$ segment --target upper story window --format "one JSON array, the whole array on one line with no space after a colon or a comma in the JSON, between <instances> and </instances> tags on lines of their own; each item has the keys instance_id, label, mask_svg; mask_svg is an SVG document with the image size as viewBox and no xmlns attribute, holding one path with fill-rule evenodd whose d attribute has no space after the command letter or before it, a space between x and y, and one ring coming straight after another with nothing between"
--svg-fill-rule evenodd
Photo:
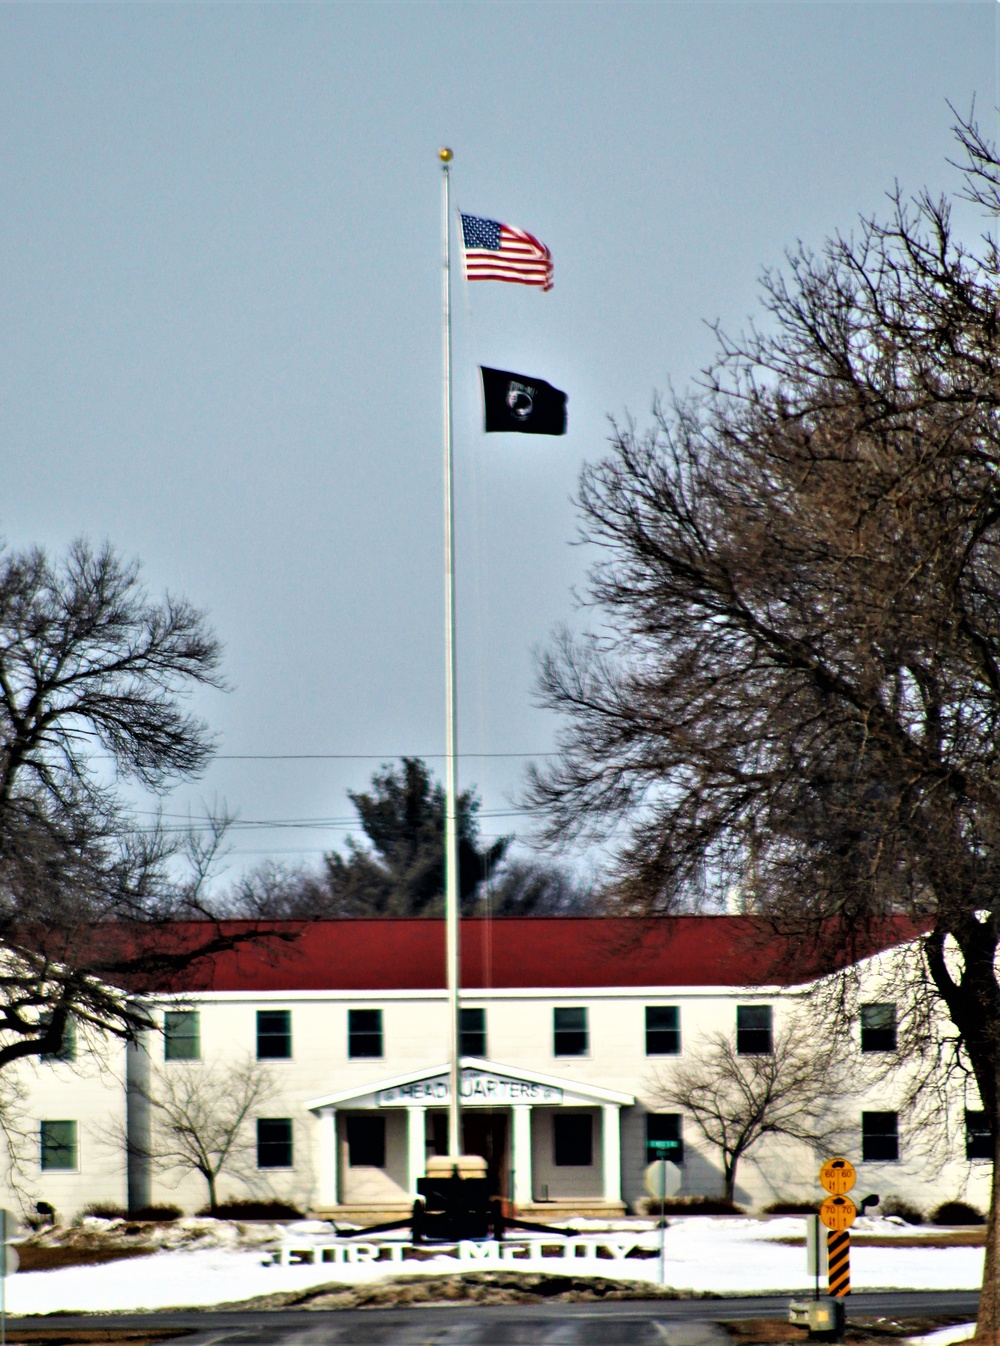
<instances>
[{"instance_id":1,"label":"upper story window","mask_svg":"<svg viewBox=\"0 0 1000 1346\"><path fill-rule=\"evenodd\" d=\"M40 1166L43 1171L72 1171L78 1168L77 1122L69 1120L42 1120L40 1124Z\"/></svg>"},{"instance_id":2,"label":"upper story window","mask_svg":"<svg viewBox=\"0 0 1000 1346\"><path fill-rule=\"evenodd\" d=\"M680 1050L679 1008L675 1006L647 1006L645 1010L645 1049L647 1055L679 1054Z\"/></svg>"},{"instance_id":3,"label":"upper story window","mask_svg":"<svg viewBox=\"0 0 1000 1346\"><path fill-rule=\"evenodd\" d=\"M897 1046L896 1013L895 1005L891 1003L871 1003L860 1006L861 1030L861 1052L894 1052Z\"/></svg>"},{"instance_id":4,"label":"upper story window","mask_svg":"<svg viewBox=\"0 0 1000 1346\"><path fill-rule=\"evenodd\" d=\"M258 1059L290 1059L292 1054L291 1025L291 1012L287 1010L259 1010L256 1015L256 1054Z\"/></svg>"},{"instance_id":5,"label":"upper story window","mask_svg":"<svg viewBox=\"0 0 1000 1346\"><path fill-rule=\"evenodd\" d=\"M649 1113L646 1117L646 1164L659 1160L669 1160L676 1163L683 1163L682 1117L678 1114Z\"/></svg>"},{"instance_id":6,"label":"upper story window","mask_svg":"<svg viewBox=\"0 0 1000 1346\"><path fill-rule=\"evenodd\" d=\"M486 1033L486 1012L484 1007L462 1007L459 1012L460 1018L459 1028L460 1032L460 1055L484 1058L487 1052Z\"/></svg>"},{"instance_id":7,"label":"upper story window","mask_svg":"<svg viewBox=\"0 0 1000 1346\"><path fill-rule=\"evenodd\" d=\"M383 1056L382 1009L350 1009L348 1013L348 1058L377 1058Z\"/></svg>"},{"instance_id":8,"label":"upper story window","mask_svg":"<svg viewBox=\"0 0 1000 1346\"><path fill-rule=\"evenodd\" d=\"M164 1016L164 1060L169 1061L191 1061L200 1059L200 1015L198 1011L167 1011Z\"/></svg>"},{"instance_id":9,"label":"upper story window","mask_svg":"<svg viewBox=\"0 0 1000 1346\"><path fill-rule=\"evenodd\" d=\"M993 1160L994 1152L992 1132L986 1112L966 1110L965 1115L966 1137L966 1156L967 1160L980 1159Z\"/></svg>"},{"instance_id":10,"label":"upper story window","mask_svg":"<svg viewBox=\"0 0 1000 1346\"><path fill-rule=\"evenodd\" d=\"M586 1007L555 1007L553 1017L553 1051L556 1056L582 1056L588 1053L589 1041L587 1011Z\"/></svg>"},{"instance_id":11,"label":"upper story window","mask_svg":"<svg viewBox=\"0 0 1000 1346\"><path fill-rule=\"evenodd\" d=\"M40 1058L42 1062L50 1064L65 1062L70 1063L76 1061L76 1027L75 1022L71 1016L65 1023L60 1044L56 1051L44 1053ZM47 1027L51 1020L51 1012L46 1012L40 1019L40 1026Z\"/></svg>"},{"instance_id":12,"label":"upper story window","mask_svg":"<svg viewBox=\"0 0 1000 1346\"><path fill-rule=\"evenodd\" d=\"M742 1054L768 1054L772 1052L772 1007L768 1005L738 1005L737 1010L737 1053Z\"/></svg>"},{"instance_id":13,"label":"upper story window","mask_svg":"<svg viewBox=\"0 0 1000 1346\"><path fill-rule=\"evenodd\" d=\"M896 1161L899 1157L898 1116L897 1112L862 1112L862 1160L868 1162L877 1162Z\"/></svg>"}]
</instances>

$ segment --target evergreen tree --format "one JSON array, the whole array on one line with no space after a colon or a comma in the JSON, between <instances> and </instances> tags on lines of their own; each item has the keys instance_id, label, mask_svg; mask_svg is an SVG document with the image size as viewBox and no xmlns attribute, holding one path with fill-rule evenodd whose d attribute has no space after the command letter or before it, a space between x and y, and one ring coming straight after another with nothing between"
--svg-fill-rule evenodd
<instances>
[{"instance_id":1,"label":"evergreen tree","mask_svg":"<svg viewBox=\"0 0 1000 1346\"><path fill-rule=\"evenodd\" d=\"M420 758L403 757L399 766L387 764L374 774L370 791L347 793L358 813L367 845L348 838L345 856L335 850L324 857L330 915L369 916L433 916L443 914L444 873L445 790ZM489 879L507 851L511 838L502 837L481 848L477 815L481 804L473 789L460 794L457 801L460 904L464 915L475 910L481 885Z\"/></svg>"}]
</instances>

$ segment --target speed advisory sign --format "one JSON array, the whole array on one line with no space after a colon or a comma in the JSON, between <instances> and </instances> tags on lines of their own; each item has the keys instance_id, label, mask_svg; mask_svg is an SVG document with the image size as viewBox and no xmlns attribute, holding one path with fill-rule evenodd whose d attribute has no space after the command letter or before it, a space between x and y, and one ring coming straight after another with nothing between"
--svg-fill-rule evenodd
<instances>
[{"instance_id":1,"label":"speed advisory sign","mask_svg":"<svg viewBox=\"0 0 1000 1346\"><path fill-rule=\"evenodd\" d=\"M857 1215L857 1209L849 1197L838 1195L831 1195L822 1202L819 1211L820 1220L828 1228L835 1231L847 1230L854 1222Z\"/></svg>"},{"instance_id":2,"label":"speed advisory sign","mask_svg":"<svg viewBox=\"0 0 1000 1346\"><path fill-rule=\"evenodd\" d=\"M842 1157L834 1157L825 1162L820 1171L819 1178L821 1186L832 1195L843 1195L852 1189L856 1182L856 1170L850 1161Z\"/></svg>"}]
</instances>

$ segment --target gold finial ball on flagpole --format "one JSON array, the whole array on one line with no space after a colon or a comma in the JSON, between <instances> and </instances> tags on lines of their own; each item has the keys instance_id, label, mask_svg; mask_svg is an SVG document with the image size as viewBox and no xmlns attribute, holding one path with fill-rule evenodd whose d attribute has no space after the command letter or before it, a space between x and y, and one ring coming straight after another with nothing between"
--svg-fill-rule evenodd
<instances>
[{"instance_id":1,"label":"gold finial ball on flagpole","mask_svg":"<svg viewBox=\"0 0 1000 1346\"><path fill-rule=\"evenodd\" d=\"M440 160L445 164L449 163L453 158L453 151L447 147L442 147L438 152Z\"/></svg>"}]
</instances>

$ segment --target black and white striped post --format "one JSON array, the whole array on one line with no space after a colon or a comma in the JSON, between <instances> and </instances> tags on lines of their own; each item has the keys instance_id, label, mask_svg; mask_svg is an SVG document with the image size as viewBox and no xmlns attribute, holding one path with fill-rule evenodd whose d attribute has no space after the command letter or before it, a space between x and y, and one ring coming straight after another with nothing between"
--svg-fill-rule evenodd
<instances>
[{"instance_id":1,"label":"black and white striped post","mask_svg":"<svg viewBox=\"0 0 1000 1346\"><path fill-rule=\"evenodd\" d=\"M836 1156L824 1163L819 1176L821 1185L829 1194L820 1206L819 1218L827 1229L828 1295L830 1300L840 1301L840 1305L834 1317L835 1331L838 1336L842 1335L844 1320L842 1300L850 1293L850 1228L858 1213L854 1203L847 1194L856 1184L856 1170L848 1159Z\"/></svg>"},{"instance_id":2,"label":"black and white striped post","mask_svg":"<svg viewBox=\"0 0 1000 1346\"><path fill-rule=\"evenodd\" d=\"M839 1231L831 1231L827 1234L828 1252L828 1279L829 1295L838 1299L849 1294L851 1289L850 1278L850 1232L846 1229Z\"/></svg>"}]
</instances>

